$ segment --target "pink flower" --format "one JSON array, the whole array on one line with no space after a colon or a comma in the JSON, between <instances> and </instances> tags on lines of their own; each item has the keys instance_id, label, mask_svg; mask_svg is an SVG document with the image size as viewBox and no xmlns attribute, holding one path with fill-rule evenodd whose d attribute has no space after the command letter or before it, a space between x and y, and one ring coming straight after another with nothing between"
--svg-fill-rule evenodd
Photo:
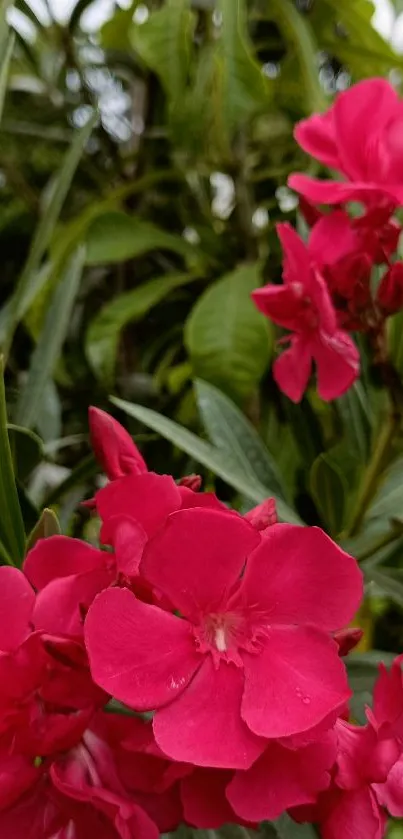
<instances>
[{"instance_id":1,"label":"pink flower","mask_svg":"<svg viewBox=\"0 0 403 839\"><path fill-rule=\"evenodd\" d=\"M375 788L379 800L393 817L403 817L403 678L401 666L402 656L398 656L388 671L382 663L380 667L380 674L374 689L373 709L368 714L372 726L384 736L388 736L396 740L399 748L400 757L394 765L383 783L378 783Z\"/></svg>"},{"instance_id":2,"label":"pink flower","mask_svg":"<svg viewBox=\"0 0 403 839\"><path fill-rule=\"evenodd\" d=\"M347 333L337 327L336 314L324 279L315 267L308 250L293 228L287 224L280 224L277 228L284 252L283 286L270 284L253 292L252 297L259 310L279 325L291 331L290 341L291 345L273 364L273 375L280 389L291 399L296 402L300 401L307 386L311 374L312 362L316 361L319 393L324 400L330 400L342 395L353 383L359 374L359 353L354 343Z\"/></svg>"},{"instance_id":3,"label":"pink flower","mask_svg":"<svg viewBox=\"0 0 403 839\"><path fill-rule=\"evenodd\" d=\"M362 593L362 577L355 562L318 529L273 524L262 537L241 517L215 510L198 508L175 512L147 546L141 567L143 575L171 606L175 614L139 601L129 590L110 589L97 597L87 616L85 631L93 679L116 698L137 710L156 710L153 721L156 742L165 754L176 760L218 768L248 768L265 749L265 738L279 738L309 731L341 708L349 696L344 668L329 633L349 621L357 609Z\"/></svg>"},{"instance_id":4,"label":"pink flower","mask_svg":"<svg viewBox=\"0 0 403 839\"><path fill-rule=\"evenodd\" d=\"M316 114L298 124L295 131L296 140L305 151L325 165L341 173L345 181L321 181L302 174L294 174L289 179L289 186L315 204L337 204L349 201L361 201L368 205L385 204L394 207L403 203L403 175L402 152L403 105L391 84L386 79L376 78L363 81L338 94L332 107L324 114Z\"/></svg>"},{"instance_id":5,"label":"pink flower","mask_svg":"<svg viewBox=\"0 0 403 839\"><path fill-rule=\"evenodd\" d=\"M33 756L48 754L56 749L66 748L80 736L98 703L104 700L104 694L92 683L84 648L74 642L43 635L31 629L35 600L34 592L22 572L14 568L0 567L0 731L3 747L12 744L12 750Z\"/></svg>"},{"instance_id":6,"label":"pink flower","mask_svg":"<svg viewBox=\"0 0 403 839\"><path fill-rule=\"evenodd\" d=\"M396 313L403 308L403 262L396 262L390 266L384 275L377 290L376 300L379 307L386 316L391 315Z\"/></svg>"}]
</instances>

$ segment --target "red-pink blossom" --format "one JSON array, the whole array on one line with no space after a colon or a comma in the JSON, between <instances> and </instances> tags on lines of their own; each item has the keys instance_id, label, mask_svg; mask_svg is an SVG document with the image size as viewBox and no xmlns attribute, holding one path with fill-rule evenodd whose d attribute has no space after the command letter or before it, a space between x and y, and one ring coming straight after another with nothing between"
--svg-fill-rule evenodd
<instances>
[{"instance_id":1,"label":"red-pink blossom","mask_svg":"<svg viewBox=\"0 0 403 839\"><path fill-rule=\"evenodd\" d=\"M385 204L394 207L403 203L402 129L403 125L403 105L392 85L386 79L375 78L362 81L337 95L335 102L326 113L314 115L298 124L295 130L295 137L300 146L310 155L332 169L337 171L344 177L343 181L319 180L303 174L293 174L289 179L289 186L315 204L340 204L349 201L360 201L370 206Z\"/></svg>"},{"instance_id":2,"label":"red-pink blossom","mask_svg":"<svg viewBox=\"0 0 403 839\"><path fill-rule=\"evenodd\" d=\"M344 668L329 633L347 623L356 611L362 592L362 577L355 562L318 529L276 524L266 530L263 538L245 519L221 511L197 508L175 512L147 546L141 567L143 575L172 607L174 615L154 605L142 603L127 589L110 589L97 597L86 619L86 642L95 681L119 700L138 710L156 710L153 721L155 739L164 753L174 759L217 768L248 768L265 749L265 738L285 737L312 729L342 707L349 695ZM226 738L220 737L224 725Z\"/></svg>"},{"instance_id":3,"label":"red-pink blossom","mask_svg":"<svg viewBox=\"0 0 403 839\"><path fill-rule=\"evenodd\" d=\"M273 364L273 374L277 383L290 399L296 402L300 401L309 382L313 360L317 365L318 393L325 400L330 400L342 395L353 383L359 374L359 353L348 333L338 328L336 314L325 280L317 269L306 246L289 224L280 224L277 228L284 252L283 285L270 284L254 291L252 297L259 310L273 321L291 332L288 339L292 345Z\"/></svg>"},{"instance_id":4,"label":"red-pink blossom","mask_svg":"<svg viewBox=\"0 0 403 839\"><path fill-rule=\"evenodd\" d=\"M382 312L386 315L392 315L399 311L403 308L403 262L396 262L389 267L382 278L377 291L376 301Z\"/></svg>"}]
</instances>

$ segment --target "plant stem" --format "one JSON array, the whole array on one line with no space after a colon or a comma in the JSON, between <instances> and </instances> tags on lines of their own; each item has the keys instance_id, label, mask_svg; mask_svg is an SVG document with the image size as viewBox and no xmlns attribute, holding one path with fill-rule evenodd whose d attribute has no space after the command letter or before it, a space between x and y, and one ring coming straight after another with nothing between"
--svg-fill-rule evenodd
<instances>
[{"instance_id":1,"label":"plant stem","mask_svg":"<svg viewBox=\"0 0 403 839\"><path fill-rule=\"evenodd\" d=\"M393 409L378 437L371 459L364 474L362 483L358 493L358 497L348 530L348 536L353 536L359 531L368 506L375 493L379 476L389 454L394 438L400 425L400 413Z\"/></svg>"}]
</instances>

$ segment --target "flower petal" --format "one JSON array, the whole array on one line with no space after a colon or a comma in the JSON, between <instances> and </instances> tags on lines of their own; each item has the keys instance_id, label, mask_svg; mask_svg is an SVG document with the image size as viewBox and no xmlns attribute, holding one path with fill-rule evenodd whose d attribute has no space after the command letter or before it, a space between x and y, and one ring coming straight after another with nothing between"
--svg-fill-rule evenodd
<instances>
[{"instance_id":1,"label":"flower petal","mask_svg":"<svg viewBox=\"0 0 403 839\"><path fill-rule=\"evenodd\" d=\"M45 539L40 539L28 554L25 560L23 571L38 592L53 580L77 574L81 574L104 567L105 555L101 551L80 540L60 535L56 535Z\"/></svg>"},{"instance_id":2,"label":"flower petal","mask_svg":"<svg viewBox=\"0 0 403 839\"><path fill-rule=\"evenodd\" d=\"M35 629L58 635L82 636L83 630L83 617L98 593L109 586L113 582L113 578L106 567L102 567L84 574L71 576L53 580L37 595L33 618Z\"/></svg>"},{"instance_id":3,"label":"flower petal","mask_svg":"<svg viewBox=\"0 0 403 839\"><path fill-rule=\"evenodd\" d=\"M232 771L224 770L215 770L207 768L197 768L181 781L181 796L183 804L185 821L189 824L200 829L217 829L228 823L236 822L236 816L226 796L226 788L233 775Z\"/></svg>"},{"instance_id":4,"label":"flower petal","mask_svg":"<svg viewBox=\"0 0 403 839\"><path fill-rule=\"evenodd\" d=\"M242 584L242 593L246 600L268 610L270 623L291 624L313 624L330 631L339 629L352 620L360 604L363 593L363 577L356 561L333 542L320 528L281 524L277 524L268 529L262 542L249 558Z\"/></svg>"},{"instance_id":5,"label":"flower petal","mask_svg":"<svg viewBox=\"0 0 403 839\"><path fill-rule=\"evenodd\" d=\"M317 367L318 392L323 400L327 401L337 398L347 391L358 377L360 372L360 358L358 350L352 338L344 330L338 330L331 336L321 332L313 346L312 351Z\"/></svg>"},{"instance_id":6,"label":"flower petal","mask_svg":"<svg viewBox=\"0 0 403 839\"><path fill-rule=\"evenodd\" d=\"M312 365L312 356L308 342L302 337L296 336L292 338L292 343L291 347L282 353L275 361L273 367L273 376L280 390L286 394L292 401L296 403L300 402L307 387L311 373Z\"/></svg>"},{"instance_id":7,"label":"flower petal","mask_svg":"<svg viewBox=\"0 0 403 839\"><path fill-rule=\"evenodd\" d=\"M116 479L125 474L137 474L147 472L147 467L137 447L124 427L106 412L91 406L89 410L89 422L91 443L95 456L110 480Z\"/></svg>"},{"instance_id":8,"label":"flower petal","mask_svg":"<svg viewBox=\"0 0 403 839\"><path fill-rule=\"evenodd\" d=\"M12 567L2 566L0 570L0 650L6 652L14 650L26 639L30 632L30 624L35 602L35 594L29 582L21 571Z\"/></svg>"},{"instance_id":9,"label":"flower petal","mask_svg":"<svg viewBox=\"0 0 403 839\"><path fill-rule=\"evenodd\" d=\"M103 592L98 596L89 610L85 624L85 637L94 681L120 701L138 710L151 710L171 701L183 691L202 662L202 658L196 651L192 627L186 622L156 607L141 602L126 589L113 588Z\"/></svg>"},{"instance_id":10,"label":"flower petal","mask_svg":"<svg viewBox=\"0 0 403 839\"><path fill-rule=\"evenodd\" d=\"M325 114L315 114L307 119L300 121L296 126L294 133L295 138L298 144L302 147L304 151L330 168L338 169L340 164L335 134L334 117L334 108L330 108Z\"/></svg>"},{"instance_id":11,"label":"flower petal","mask_svg":"<svg viewBox=\"0 0 403 839\"><path fill-rule=\"evenodd\" d=\"M351 201L361 201L365 204L381 200L385 195L397 205L403 200L403 188L399 187L384 185L375 182L367 183L362 181L353 183L348 183L339 181L321 180L308 176L302 173L294 173L288 179L288 186L315 204L341 204Z\"/></svg>"},{"instance_id":12,"label":"flower petal","mask_svg":"<svg viewBox=\"0 0 403 839\"><path fill-rule=\"evenodd\" d=\"M245 686L242 704L242 716L250 729L260 736L270 738L281 738L309 730L318 724L335 709L341 708L350 696L344 665L338 655L337 645L324 633L313 627L272 626L264 642L264 646L259 655L243 654L245 669Z\"/></svg>"},{"instance_id":13,"label":"flower petal","mask_svg":"<svg viewBox=\"0 0 403 839\"><path fill-rule=\"evenodd\" d=\"M213 612L224 603L230 590L241 574L247 555L260 543L260 537L253 527L239 515L207 508L195 508L181 510L169 516L165 525L146 547L140 569L146 580L161 591L183 615L196 621L207 611Z\"/></svg>"},{"instance_id":14,"label":"flower petal","mask_svg":"<svg viewBox=\"0 0 403 839\"><path fill-rule=\"evenodd\" d=\"M115 556L117 571L122 574L125 578L133 578L138 575L140 563L145 545L147 541L147 535L144 529L139 522L132 518L125 516L116 515L111 517L102 525L100 537L102 543L113 546Z\"/></svg>"},{"instance_id":15,"label":"flower petal","mask_svg":"<svg viewBox=\"0 0 403 839\"><path fill-rule=\"evenodd\" d=\"M227 794L229 800L238 816L245 820L256 822L276 819L286 810L292 807L315 802L319 792L326 789L330 783L330 770L336 758L336 738L331 732L322 740L295 751L283 747L275 743L269 745L261 757L247 771L238 771L228 787Z\"/></svg>"},{"instance_id":16,"label":"flower petal","mask_svg":"<svg viewBox=\"0 0 403 839\"><path fill-rule=\"evenodd\" d=\"M199 766L222 768L248 768L262 752L266 743L251 732L241 718L240 710L243 685L243 670L221 661L217 670L214 666L212 659L208 657L190 684L178 699L155 713L153 724L155 738L162 751L174 760L187 762Z\"/></svg>"},{"instance_id":17,"label":"flower petal","mask_svg":"<svg viewBox=\"0 0 403 839\"><path fill-rule=\"evenodd\" d=\"M107 521L113 516L123 516L136 519L150 537L161 525L168 515L181 507L181 497L179 489L171 476L149 472L141 474L127 476L112 482L98 492L96 496L96 504L98 512L103 522Z\"/></svg>"},{"instance_id":18,"label":"flower petal","mask_svg":"<svg viewBox=\"0 0 403 839\"><path fill-rule=\"evenodd\" d=\"M374 795L369 787L363 787L357 790L340 794L327 817L320 825L322 839L383 839L386 823L386 818L377 803Z\"/></svg>"}]
</instances>

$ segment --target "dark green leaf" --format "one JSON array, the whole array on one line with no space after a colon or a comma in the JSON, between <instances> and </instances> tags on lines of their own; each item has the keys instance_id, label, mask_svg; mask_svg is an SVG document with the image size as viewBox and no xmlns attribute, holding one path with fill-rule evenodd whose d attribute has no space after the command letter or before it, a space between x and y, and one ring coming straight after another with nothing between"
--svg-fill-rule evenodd
<instances>
[{"instance_id":1,"label":"dark green leaf","mask_svg":"<svg viewBox=\"0 0 403 839\"><path fill-rule=\"evenodd\" d=\"M43 447L42 440L33 432L29 429L8 423L8 433L14 468L14 472L20 481L24 481L41 460L43 456Z\"/></svg>"},{"instance_id":2,"label":"dark green leaf","mask_svg":"<svg viewBox=\"0 0 403 839\"><path fill-rule=\"evenodd\" d=\"M251 265L243 265L210 286L199 299L192 311L185 325L185 341L192 363L195 375L214 384L236 399L242 400L253 392L263 375L269 363L273 344L273 334L268 321L257 310L250 297L251 291L260 284L260 269L258 263Z\"/></svg>"},{"instance_id":3,"label":"dark green leaf","mask_svg":"<svg viewBox=\"0 0 403 839\"><path fill-rule=\"evenodd\" d=\"M90 324L86 338L86 351L87 357L98 378L109 384L113 383L113 378L120 335L124 327L130 322L137 321L146 315L148 311L162 300L174 289L193 281L197 278L188 274L168 274L162 277L157 278L117 297L103 307Z\"/></svg>"},{"instance_id":4,"label":"dark green leaf","mask_svg":"<svg viewBox=\"0 0 403 839\"><path fill-rule=\"evenodd\" d=\"M117 398L110 399L117 407L163 436L228 483L232 487L257 504L261 502L270 495L276 498L278 513L281 519L294 523L301 523L299 517L293 510L266 487L256 480L252 480L245 476L233 462L232 458L173 421L154 411L139 405L129 403Z\"/></svg>"},{"instance_id":5,"label":"dark green leaf","mask_svg":"<svg viewBox=\"0 0 403 839\"><path fill-rule=\"evenodd\" d=\"M77 134L65 157L61 168L53 185L52 193L34 236L28 257L11 300L6 322L4 335L2 339L6 355L9 350L17 324L24 315L32 299L30 288L31 284L36 282L38 270L42 259L48 247L57 224L60 213L85 146L90 136L97 118L95 114Z\"/></svg>"},{"instance_id":6,"label":"dark green leaf","mask_svg":"<svg viewBox=\"0 0 403 839\"><path fill-rule=\"evenodd\" d=\"M356 382L343 397L337 400L337 405L344 421L345 429L345 433L351 444L351 448L355 455L359 457L362 462L366 464L370 449L372 424L371 411L365 391L361 382Z\"/></svg>"},{"instance_id":7,"label":"dark green leaf","mask_svg":"<svg viewBox=\"0 0 403 839\"><path fill-rule=\"evenodd\" d=\"M20 507L13 468L12 457L7 428L7 415L2 362L0 360L0 461L1 465L0 472L0 539L9 562L18 565L22 562L25 550L25 540L24 525Z\"/></svg>"},{"instance_id":8,"label":"dark green leaf","mask_svg":"<svg viewBox=\"0 0 403 839\"><path fill-rule=\"evenodd\" d=\"M294 84L297 88L300 100L305 98L305 109L309 112L321 111L327 106L326 98L320 84L317 63L318 46L315 41L315 37L310 25L308 15L300 14L292 0L271 0L267 7L270 12L270 17L275 20L286 39L295 52L301 74L293 79Z\"/></svg>"},{"instance_id":9,"label":"dark green leaf","mask_svg":"<svg viewBox=\"0 0 403 839\"><path fill-rule=\"evenodd\" d=\"M71 314L81 279L85 253L85 249L81 246L73 255L65 269L65 273L56 289L49 309L41 336L32 356L28 379L17 403L15 416L16 423L30 427L34 426L40 408L43 391L47 383L51 378L59 357L60 352L70 325Z\"/></svg>"},{"instance_id":10,"label":"dark green leaf","mask_svg":"<svg viewBox=\"0 0 403 839\"><path fill-rule=\"evenodd\" d=\"M240 471L252 479L256 479L283 499L285 498L285 491L275 463L264 443L252 424L232 401L214 386L199 379L195 383L197 402L202 419L211 442L221 451L232 457L237 464Z\"/></svg>"},{"instance_id":11,"label":"dark green leaf","mask_svg":"<svg viewBox=\"0 0 403 839\"><path fill-rule=\"evenodd\" d=\"M386 568L382 567L381 569L375 568L368 570L366 574L367 583L374 583L381 592L389 598L401 608L403 609L403 573L401 569Z\"/></svg>"},{"instance_id":12,"label":"dark green leaf","mask_svg":"<svg viewBox=\"0 0 403 839\"><path fill-rule=\"evenodd\" d=\"M347 487L344 482L342 474L338 469L335 463L331 462L325 454L321 454L314 462L311 470L310 477L311 491L316 505L325 523L333 536L337 536L342 529L344 521L345 511L345 502L347 494Z\"/></svg>"}]
</instances>

